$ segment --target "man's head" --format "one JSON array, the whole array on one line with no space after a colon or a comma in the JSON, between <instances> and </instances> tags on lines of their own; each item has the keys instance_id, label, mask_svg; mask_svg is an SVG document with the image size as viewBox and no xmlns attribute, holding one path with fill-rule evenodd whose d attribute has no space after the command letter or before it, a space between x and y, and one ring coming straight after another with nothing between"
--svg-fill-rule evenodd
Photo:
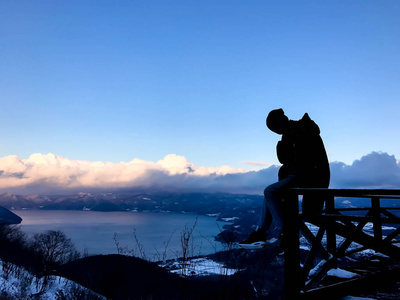
<instances>
[{"instance_id":1,"label":"man's head","mask_svg":"<svg viewBox=\"0 0 400 300\"><path fill-rule=\"evenodd\" d=\"M267 117L266 122L267 127L272 131L278 134L282 134L289 120L287 116L285 116L283 109L279 109L271 110Z\"/></svg>"}]
</instances>

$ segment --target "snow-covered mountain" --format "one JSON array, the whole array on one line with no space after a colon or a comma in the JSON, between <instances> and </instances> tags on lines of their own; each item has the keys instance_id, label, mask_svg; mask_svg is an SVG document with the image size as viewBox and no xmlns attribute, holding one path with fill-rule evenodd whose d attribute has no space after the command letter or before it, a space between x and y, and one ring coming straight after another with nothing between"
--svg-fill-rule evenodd
<instances>
[{"instance_id":1,"label":"snow-covered mountain","mask_svg":"<svg viewBox=\"0 0 400 300\"><path fill-rule=\"evenodd\" d=\"M5 299L17 299L22 300L26 299L51 300L72 299L83 299L106 300L106 298L68 279L58 276L50 276L45 284L43 277L39 279L22 267L0 260L0 290L1 296Z\"/></svg>"},{"instance_id":2,"label":"snow-covered mountain","mask_svg":"<svg viewBox=\"0 0 400 300\"><path fill-rule=\"evenodd\" d=\"M130 210L146 211L150 210L182 212L181 211L203 214L222 213L240 208L247 208L252 209L261 207L262 201L262 196L258 195L241 195L222 193L188 193L184 194L168 193L157 193L153 194L143 193L126 193L81 193L69 195L17 195L6 193L0 195L0 205L9 209L38 209L81 210L86 209L103 211ZM231 217L228 213L226 217Z\"/></svg>"}]
</instances>

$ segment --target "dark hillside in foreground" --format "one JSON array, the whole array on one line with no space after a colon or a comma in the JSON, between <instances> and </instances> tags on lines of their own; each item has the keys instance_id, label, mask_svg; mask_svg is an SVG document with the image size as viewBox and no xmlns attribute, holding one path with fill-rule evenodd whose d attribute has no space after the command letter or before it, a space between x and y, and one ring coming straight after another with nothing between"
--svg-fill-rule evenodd
<instances>
[{"instance_id":1,"label":"dark hillside in foreground","mask_svg":"<svg viewBox=\"0 0 400 300\"><path fill-rule=\"evenodd\" d=\"M61 275L85 286L96 292L105 296L110 299L235 299L239 297L247 298L254 293L249 285L248 280L240 284L235 280L235 276L221 278L221 276L214 276L183 278L169 272L153 263L148 262L138 258L119 255L99 255L85 258L74 261L63 266L60 271Z\"/></svg>"},{"instance_id":2,"label":"dark hillside in foreground","mask_svg":"<svg viewBox=\"0 0 400 300\"><path fill-rule=\"evenodd\" d=\"M75 261L65 265L61 269L62 275L83 285L111 299L147 299L149 295L160 300L162 295L165 295L166 299L178 298L178 293L180 281L178 277L170 274L165 270L152 263L147 262L138 258L119 255L102 255L98 256L92 256Z\"/></svg>"}]
</instances>

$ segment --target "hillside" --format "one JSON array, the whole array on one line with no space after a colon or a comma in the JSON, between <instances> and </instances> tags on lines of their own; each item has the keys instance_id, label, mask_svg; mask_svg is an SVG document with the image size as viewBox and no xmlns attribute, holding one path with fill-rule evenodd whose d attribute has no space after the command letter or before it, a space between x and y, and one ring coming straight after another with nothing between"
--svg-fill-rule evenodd
<instances>
[{"instance_id":1,"label":"hillside","mask_svg":"<svg viewBox=\"0 0 400 300\"><path fill-rule=\"evenodd\" d=\"M105 296L110 299L196 299L218 297L224 294L233 296L238 287L234 285L234 278L226 280L225 284L221 284L222 280L220 276L215 276L184 278L170 272L154 263L148 262L138 258L119 255L101 255L84 258L70 263L63 266L60 271L62 275L90 288L96 292ZM250 292L248 285L243 285L240 289L241 294Z\"/></svg>"}]
</instances>

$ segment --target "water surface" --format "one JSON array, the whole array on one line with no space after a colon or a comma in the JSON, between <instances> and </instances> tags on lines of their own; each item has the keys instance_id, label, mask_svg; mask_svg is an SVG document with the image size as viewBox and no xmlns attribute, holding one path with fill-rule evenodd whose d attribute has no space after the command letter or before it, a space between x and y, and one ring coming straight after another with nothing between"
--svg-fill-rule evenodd
<instances>
[{"instance_id":1,"label":"water surface","mask_svg":"<svg viewBox=\"0 0 400 300\"><path fill-rule=\"evenodd\" d=\"M117 248L114 238L115 233L119 247L135 251L136 255L140 256L133 232L135 232L138 241L142 245L147 258L153 260L158 260L165 252L169 258L175 258L180 256L182 252L181 241L182 232L192 228L196 224L193 234L194 239L190 244L192 253L196 255L203 255L213 253L215 249L222 250L222 244L214 242L214 236L218 234L225 222L217 222L214 217L200 216L192 214L141 212L106 212L84 211L34 210L14 210L23 220L21 224L21 230L30 236L50 230L61 230L73 241L78 251L82 252L86 251L90 254L117 254ZM168 247L165 246L169 239Z\"/></svg>"}]
</instances>

